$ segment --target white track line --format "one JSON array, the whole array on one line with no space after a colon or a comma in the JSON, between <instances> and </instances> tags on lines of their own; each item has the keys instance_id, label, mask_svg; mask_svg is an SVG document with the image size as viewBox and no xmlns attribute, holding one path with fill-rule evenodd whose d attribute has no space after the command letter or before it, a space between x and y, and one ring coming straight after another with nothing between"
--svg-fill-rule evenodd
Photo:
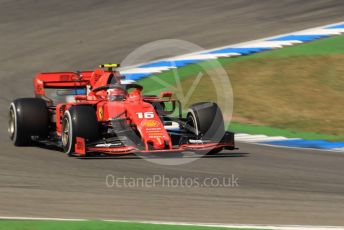
<instances>
[{"instance_id":1,"label":"white track line","mask_svg":"<svg viewBox=\"0 0 344 230\"><path fill-rule=\"evenodd\" d=\"M139 221L139 223L160 224L173 225L194 226L212 227L231 228L238 228L238 229L242 228L247 229L247 228L256 229L263 229L282 230L331 230L344 229L344 226L321 226L299 225L265 225L237 224L228 224L206 223L199 223L179 222L175 222L153 221Z\"/></svg>"},{"instance_id":2,"label":"white track line","mask_svg":"<svg viewBox=\"0 0 344 230\"><path fill-rule=\"evenodd\" d=\"M326 29L320 28L322 29L313 29L305 30L301 32L298 32L292 34L294 35L340 35L341 33L341 31L334 29Z\"/></svg>"},{"instance_id":3,"label":"white track line","mask_svg":"<svg viewBox=\"0 0 344 230\"><path fill-rule=\"evenodd\" d=\"M344 147L342 148L333 148L333 150L337 151L344 152Z\"/></svg>"},{"instance_id":4,"label":"white track line","mask_svg":"<svg viewBox=\"0 0 344 230\"><path fill-rule=\"evenodd\" d=\"M252 142L260 142L275 141L279 141L290 140L290 139L285 137L279 136L273 136L271 137L268 136L264 137L260 137L244 138L237 138L235 139L239 141Z\"/></svg>"},{"instance_id":5,"label":"white track line","mask_svg":"<svg viewBox=\"0 0 344 230\"><path fill-rule=\"evenodd\" d=\"M189 56L185 56L171 59L166 59L166 61L169 61L173 63L174 61L193 60L211 60L220 58L229 57L242 56L240 55L242 54L230 52L232 53L211 54L202 54ZM120 71L121 74L129 74L154 73L158 73L172 69L177 67L171 66L165 66L161 67L156 67L136 68L121 70Z\"/></svg>"},{"instance_id":6,"label":"white track line","mask_svg":"<svg viewBox=\"0 0 344 230\"><path fill-rule=\"evenodd\" d=\"M334 31L342 33L344 32L344 28L339 28L335 29L325 29L328 30Z\"/></svg>"},{"instance_id":7,"label":"white track line","mask_svg":"<svg viewBox=\"0 0 344 230\"><path fill-rule=\"evenodd\" d=\"M248 142L261 142L270 141L287 140L298 140L301 138L289 138L281 136L275 136L259 135L255 135L245 134L239 133L241 134L235 134L235 139L239 141Z\"/></svg>"},{"instance_id":8,"label":"white track line","mask_svg":"<svg viewBox=\"0 0 344 230\"><path fill-rule=\"evenodd\" d=\"M202 60L215 59L223 57L228 57L241 56L241 54L240 53L230 52L231 53L227 53L211 54L206 54L188 55L179 57L171 59L168 60L170 61L189 60Z\"/></svg>"},{"instance_id":9,"label":"white track line","mask_svg":"<svg viewBox=\"0 0 344 230\"><path fill-rule=\"evenodd\" d=\"M318 151L325 152L340 153L344 153L344 149L339 148L327 149L312 148L298 147L287 146L279 145L268 144L260 142L250 142L242 141L238 141L236 142L243 143L257 145L266 146L275 148L290 149L298 150L309 151ZM344 228L342 229L344 230Z\"/></svg>"},{"instance_id":10,"label":"white track line","mask_svg":"<svg viewBox=\"0 0 344 230\"><path fill-rule=\"evenodd\" d=\"M256 135L243 133L236 133L235 136L235 141L240 142L254 144L277 147L282 148L287 148L309 150L317 150L335 152L340 152L340 153L344 152L344 147L338 148L327 149L299 147L295 147L279 145L269 144L261 143L263 142L274 141L293 140L302 140L302 138L289 138L281 136L275 136L259 135L261 134Z\"/></svg>"}]
</instances>

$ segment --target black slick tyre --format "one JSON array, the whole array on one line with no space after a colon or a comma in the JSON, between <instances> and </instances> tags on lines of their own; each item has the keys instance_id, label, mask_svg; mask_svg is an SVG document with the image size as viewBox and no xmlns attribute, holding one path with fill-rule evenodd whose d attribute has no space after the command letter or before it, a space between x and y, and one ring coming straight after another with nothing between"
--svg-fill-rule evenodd
<instances>
[{"instance_id":1,"label":"black slick tyre","mask_svg":"<svg viewBox=\"0 0 344 230\"><path fill-rule=\"evenodd\" d=\"M94 108L90 106L82 105L80 106L74 106L67 110L64 115L62 122L62 132L61 136L62 142L62 146L65 153L71 156L75 153L75 149L76 137L80 137L85 139L86 143L89 143L97 140L99 136L98 131L98 124L96 114Z\"/></svg>"},{"instance_id":2,"label":"black slick tyre","mask_svg":"<svg viewBox=\"0 0 344 230\"><path fill-rule=\"evenodd\" d=\"M11 103L9 110L8 132L11 140L15 146L26 146L32 144L32 135L40 138L47 138L49 130L49 117L48 110L46 104L44 100L39 98L21 98L17 99Z\"/></svg>"}]
</instances>

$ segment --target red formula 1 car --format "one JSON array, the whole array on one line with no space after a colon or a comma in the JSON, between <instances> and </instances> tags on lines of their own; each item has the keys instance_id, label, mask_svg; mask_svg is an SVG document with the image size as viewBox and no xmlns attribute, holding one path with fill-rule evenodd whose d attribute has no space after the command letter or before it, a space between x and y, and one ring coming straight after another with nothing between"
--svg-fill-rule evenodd
<instances>
[{"instance_id":1,"label":"red formula 1 car","mask_svg":"<svg viewBox=\"0 0 344 230\"><path fill-rule=\"evenodd\" d=\"M13 143L17 146L23 146L38 142L60 146L66 154L82 156L92 152L110 154L144 153L157 152L180 152L188 150L214 153L224 149L234 149L234 134L225 131L222 113L216 103L198 103L191 106L185 118L182 117L181 102L172 98L172 92L161 92L160 96L150 95L142 95L142 86L124 79L116 69L117 64L104 64L94 71L43 73L37 74L34 80L35 98L20 98L11 103L9 113L9 123L8 132Z\"/></svg>"}]
</instances>

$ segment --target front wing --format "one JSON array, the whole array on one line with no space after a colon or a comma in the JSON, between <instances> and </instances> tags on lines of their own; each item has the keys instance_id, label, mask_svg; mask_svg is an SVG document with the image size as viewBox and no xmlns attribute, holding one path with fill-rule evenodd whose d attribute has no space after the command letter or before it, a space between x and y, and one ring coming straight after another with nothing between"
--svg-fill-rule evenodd
<instances>
[{"instance_id":1,"label":"front wing","mask_svg":"<svg viewBox=\"0 0 344 230\"><path fill-rule=\"evenodd\" d=\"M191 144L191 140L187 143L181 144L172 148L168 149L151 150L144 149L140 149L135 146L114 146L110 144L108 145L86 145L84 138L78 137L76 139L75 149L75 153L80 156L84 156L88 153L95 152L103 153L111 155L120 155L136 153L177 153L185 151L210 151L216 149L222 148L231 150L235 149L234 133L230 132L226 132L224 136L221 141L217 142L198 140L194 140Z\"/></svg>"}]
</instances>

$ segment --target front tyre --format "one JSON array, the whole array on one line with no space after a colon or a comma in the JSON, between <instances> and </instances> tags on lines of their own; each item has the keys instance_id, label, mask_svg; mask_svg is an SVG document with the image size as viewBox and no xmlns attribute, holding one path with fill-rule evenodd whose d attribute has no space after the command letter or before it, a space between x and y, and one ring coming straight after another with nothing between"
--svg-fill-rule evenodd
<instances>
[{"instance_id":1,"label":"front tyre","mask_svg":"<svg viewBox=\"0 0 344 230\"><path fill-rule=\"evenodd\" d=\"M97 140L99 136L98 131L98 124L96 114L94 109L90 106L73 106L65 112L62 122L62 132L61 136L62 146L65 153L71 156L75 153L75 148L76 138L79 137L84 138L86 143L89 143Z\"/></svg>"},{"instance_id":2,"label":"front tyre","mask_svg":"<svg viewBox=\"0 0 344 230\"><path fill-rule=\"evenodd\" d=\"M208 102L201 102L192 105L189 110L187 116L187 124L191 133L195 134L196 138L200 140L215 142L220 142L224 135L225 134L224 121L222 113L220 109L216 103ZM207 153L208 155L213 154L220 152L223 148L216 148Z\"/></svg>"},{"instance_id":3,"label":"front tyre","mask_svg":"<svg viewBox=\"0 0 344 230\"><path fill-rule=\"evenodd\" d=\"M212 102L201 102L192 105L189 110L187 116L187 124L191 127L191 131L195 134L201 139L205 140L220 141L223 137L225 133L224 122L223 116L221 111L217 104Z\"/></svg>"}]
</instances>

